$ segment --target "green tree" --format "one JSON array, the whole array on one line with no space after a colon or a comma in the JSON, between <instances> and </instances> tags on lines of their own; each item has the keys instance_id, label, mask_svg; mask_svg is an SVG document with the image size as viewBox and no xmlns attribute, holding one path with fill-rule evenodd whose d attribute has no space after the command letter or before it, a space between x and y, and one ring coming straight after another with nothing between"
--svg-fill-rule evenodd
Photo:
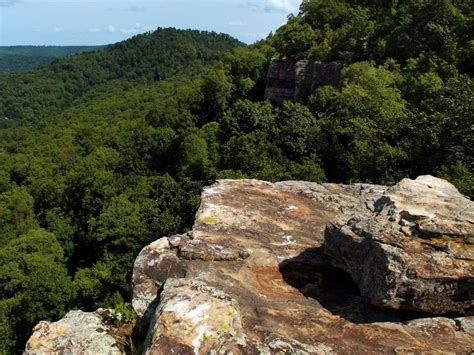
<instances>
[{"instance_id":1,"label":"green tree","mask_svg":"<svg viewBox=\"0 0 474 355\"><path fill-rule=\"evenodd\" d=\"M314 138L314 145L318 148L329 178L338 181L348 181L352 180L368 182L375 181L387 183L394 183L404 175L402 167L406 162L406 155L403 149L403 134L409 126L409 117L406 102L402 99L400 91L397 86L400 80L399 75L384 68L378 68L367 62L360 62L343 69L343 87L338 95L330 99L331 105L318 122L320 128Z\"/></svg>"},{"instance_id":2,"label":"green tree","mask_svg":"<svg viewBox=\"0 0 474 355\"><path fill-rule=\"evenodd\" d=\"M52 234L40 229L33 229L13 240L0 250L0 297L1 301L0 308L7 306L6 314L19 342L24 342L34 325L41 320L50 320L62 316L68 307L72 294L71 281L63 264L64 260L62 248Z\"/></svg>"},{"instance_id":3,"label":"green tree","mask_svg":"<svg viewBox=\"0 0 474 355\"><path fill-rule=\"evenodd\" d=\"M279 123L277 134L277 141L291 160L299 160L310 152L310 147L308 139L311 129L315 124L315 119L309 110L309 109L302 105L286 102L280 111L277 120Z\"/></svg>"},{"instance_id":4,"label":"green tree","mask_svg":"<svg viewBox=\"0 0 474 355\"><path fill-rule=\"evenodd\" d=\"M316 40L318 39L318 35L309 24L301 22L299 18L293 17L289 19L287 24L278 29L272 39L272 44L278 52L282 58L299 59L307 57L311 48Z\"/></svg>"},{"instance_id":5,"label":"green tree","mask_svg":"<svg viewBox=\"0 0 474 355\"><path fill-rule=\"evenodd\" d=\"M13 189L0 194L0 243L5 244L19 235L29 230L29 229L39 226L34 218L34 213L33 208L34 202L33 197L29 194L25 188L19 187L14 187Z\"/></svg>"},{"instance_id":6,"label":"green tree","mask_svg":"<svg viewBox=\"0 0 474 355\"><path fill-rule=\"evenodd\" d=\"M227 76L223 67L218 67L215 69L209 70L204 77L200 90L203 100L200 104L200 123L203 124L213 121L222 116L226 108L231 97L232 89L233 87L231 79Z\"/></svg>"}]
</instances>

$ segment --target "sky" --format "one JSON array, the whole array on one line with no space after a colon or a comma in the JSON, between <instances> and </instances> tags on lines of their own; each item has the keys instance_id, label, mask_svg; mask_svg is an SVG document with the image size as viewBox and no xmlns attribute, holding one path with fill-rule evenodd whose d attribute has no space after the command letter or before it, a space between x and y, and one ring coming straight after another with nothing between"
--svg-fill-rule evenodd
<instances>
[{"instance_id":1,"label":"sky","mask_svg":"<svg viewBox=\"0 0 474 355\"><path fill-rule=\"evenodd\" d=\"M184 29L189 28L227 33L248 44L263 38L286 22L288 14L297 12L301 0L152 0L58 0L54 1L34 0L0 0L0 45L100 45L114 43L144 32L151 31L159 27L174 27Z\"/></svg>"}]
</instances>

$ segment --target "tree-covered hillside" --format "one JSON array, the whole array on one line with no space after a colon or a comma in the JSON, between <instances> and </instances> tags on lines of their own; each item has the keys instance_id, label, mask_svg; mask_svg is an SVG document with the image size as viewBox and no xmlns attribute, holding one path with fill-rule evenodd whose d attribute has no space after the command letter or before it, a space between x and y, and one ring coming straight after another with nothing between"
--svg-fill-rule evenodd
<instances>
[{"instance_id":1,"label":"tree-covered hillside","mask_svg":"<svg viewBox=\"0 0 474 355\"><path fill-rule=\"evenodd\" d=\"M279 58L294 60L303 58L344 64L342 85L338 87L321 87L310 97L308 106L318 123L317 153L328 178L333 181L367 181L393 183L403 177L430 173L450 179L466 194L474 197L474 102L472 77L474 69L474 4L472 0L453 1L447 0L370 1L364 0L303 0L298 16L290 16L287 24L281 27L268 41L275 49Z\"/></svg>"},{"instance_id":2,"label":"tree-covered hillside","mask_svg":"<svg viewBox=\"0 0 474 355\"><path fill-rule=\"evenodd\" d=\"M0 72L13 72L30 70L50 63L56 59L72 55L83 52L94 51L103 48L103 46L0 46Z\"/></svg>"},{"instance_id":3,"label":"tree-covered hillside","mask_svg":"<svg viewBox=\"0 0 474 355\"><path fill-rule=\"evenodd\" d=\"M255 178L273 181L295 179L322 182L365 182L391 184L404 177L429 173L449 179L463 192L473 198L474 120L472 72L473 9L472 2L409 0L405 1L305 0L299 13L266 40L247 47L228 36L204 32L161 29L95 52L76 55L26 73L0 74L0 353L19 352L36 321L61 317L68 309L91 310L101 306L114 308L134 318L127 306L130 267L141 248L157 238L186 230L192 225L202 186L220 178ZM290 60L306 58L343 63L341 86L321 86L310 96L308 105L289 102L277 108L264 99L266 73L272 57Z\"/></svg>"},{"instance_id":4,"label":"tree-covered hillside","mask_svg":"<svg viewBox=\"0 0 474 355\"><path fill-rule=\"evenodd\" d=\"M25 73L0 74L0 115L10 119L35 120L48 115L60 113L73 102L78 100L89 90L113 80L127 81L132 83L157 81L185 72L200 71L199 66L219 58L222 54L241 43L227 35L222 35L197 31L186 31L171 29L159 29L153 33L138 35L129 40L113 45L102 51L81 54L58 61L39 69Z\"/></svg>"}]
</instances>

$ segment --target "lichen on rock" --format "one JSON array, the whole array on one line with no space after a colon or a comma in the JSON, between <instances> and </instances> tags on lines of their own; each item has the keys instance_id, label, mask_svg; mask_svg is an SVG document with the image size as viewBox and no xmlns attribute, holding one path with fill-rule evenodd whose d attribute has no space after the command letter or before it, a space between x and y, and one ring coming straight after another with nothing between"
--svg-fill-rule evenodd
<instances>
[{"instance_id":1,"label":"lichen on rock","mask_svg":"<svg viewBox=\"0 0 474 355\"><path fill-rule=\"evenodd\" d=\"M219 349L222 353L237 352L242 352L248 345L242 327L242 323L238 304L229 296L221 291L202 282L188 279L168 279L161 294L160 304L156 311L146 342L147 354L166 354L168 344L173 344L180 349L185 349L196 354L207 353L214 349Z\"/></svg>"},{"instance_id":2,"label":"lichen on rock","mask_svg":"<svg viewBox=\"0 0 474 355\"><path fill-rule=\"evenodd\" d=\"M73 354L94 355L98 354L111 355L118 355L125 354L124 346L127 340L114 331L113 325L109 324L107 320L107 314L111 314L109 310L100 309L94 312L70 311L65 317L58 321L53 323L49 322L40 322L34 327L32 336L28 340L24 354L29 355L56 354Z\"/></svg>"}]
</instances>

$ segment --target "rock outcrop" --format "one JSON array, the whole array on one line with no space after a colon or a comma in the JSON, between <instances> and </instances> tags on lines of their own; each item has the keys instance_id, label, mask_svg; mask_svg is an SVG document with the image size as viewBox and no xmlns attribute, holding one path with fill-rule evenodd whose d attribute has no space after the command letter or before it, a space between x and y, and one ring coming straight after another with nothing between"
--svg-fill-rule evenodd
<instances>
[{"instance_id":1,"label":"rock outcrop","mask_svg":"<svg viewBox=\"0 0 474 355\"><path fill-rule=\"evenodd\" d=\"M265 97L277 105L282 105L284 101L294 101L302 103L306 103L310 95L319 87L325 85L330 85L337 86L340 81L340 73L343 65L336 63L324 63L306 60L295 61L274 60L270 64L267 76L267 81Z\"/></svg>"},{"instance_id":2,"label":"rock outcrop","mask_svg":"<svg viewBox=\"0 0 474 355\"><path fill-rule=\"evenodd\" d=\"M186 266L186 278L171 278L166 281L149 330L146 347L150 353L163 354L171 352L205 354L212 350L219 352L274 354L279 353L404 353L428 351L470 353L474 341L473 316L452 318L431 316L402 310L380 309L371 305L348 273L333 265L333 256L324 251L326 224L330 230L336 221L348 215L370 216L379 213L390 204L387 199L395 199L397 187L389 188L382 186L360 184L352 186L295 182L269 183L251 180L231 181L225 180L205 189L193 229L188 235L168 237L168 242ZM416 202L421 197L430 198L425 192L420 195L407 191L407 204L411 197ZM420 178L415 184L441 182L437 179ZM443 181L443 193L455 192ZM439 247L433 245L431 252L436 253ZM455 221L462 217L449 214ZM470 203L456 192L458 198ZM367 275L378 271L366 270Z\"/></svg>"},{"instance_id":3,"label":"rock outcrop","mask_svg":"<svg viewBox=\"0 0 474 355\"><path fill-rule=\"evenodd\" d=\"M201 203L193 229L189 233L160 239L143 249L135 264L133 275L133 306L142 317L138 325L137 348L148 354L277 354L450 353L469 354L474 348L474 319L469 303L473 303L472 280L472 227L471 202L464 198L450 184L430 177L423 177L415 181L405 180L395 187L361 184L345 185L292 182L271 183L253 180L224 180L204 189ZM397 248L409 254L408 260L424 262L423 269L412 273L408 267L404 275L424 282L428 272L445 264L436 264L449 254L452 258L451 271L446 271L446 281L458 280L457 292L449 293L455 288L433 288L431 293L422 293L409 301L417 307L401 307L399 288L394 293L379 291L399 298L381 298L385 302L376 302L357 275L376 275L394 271L378 251L370 251L379 257L378 264L369 264L370 255L366 254L366 259L357 259L365 245L361 240L369 244L384 240L382 248ZM444 296L452 301L439 302L444 311L460 312L441 317L412 310L430 310L418 306L430 303L437 291L438 301ZM381 281L366 287L387 287ZM423 249L411 249L416 241ZM422 259L433 255L433 262ZM412 294L423 290L413 287ZM381 228L370 229L373 224ZM351 254L355 259L350 265Z\"/></svg>"},{"instance_id":4,"label":"rock outcrop","mask_svg":"<svg viewBox=\"0 0 474 355\"><path fill-rule=\"evenodd\" d=\"M78 311L71 311L63 318L59 321L53 323L44 321L37 324L33 330L33 334L28 341L26 347L24 355L54 354L73 354L94 355L99 354L116 355L125 354L124 348L126 341L124 335L119 333L113 325L113 321L110 311L101 309L93 313Z\"/></svg>"},{"instance_id":5,"label":"rock outcrop","mask_svg":"<svg viewBox=\"0 0 474 355\"><path fill-rule=\"evenodd\" d=\"M474 203L463 196L450 184L445 181L428 176L422 176L415 180L405 179L394 187L388 189L376 203L374 209L361 214L348 211L327 227L325 243L326 252L331 258L333 264L350 273L364 296L368 297L374 305L398 309L406 309L437 314L474 312Z\"/></svg>"}]
</instances>

